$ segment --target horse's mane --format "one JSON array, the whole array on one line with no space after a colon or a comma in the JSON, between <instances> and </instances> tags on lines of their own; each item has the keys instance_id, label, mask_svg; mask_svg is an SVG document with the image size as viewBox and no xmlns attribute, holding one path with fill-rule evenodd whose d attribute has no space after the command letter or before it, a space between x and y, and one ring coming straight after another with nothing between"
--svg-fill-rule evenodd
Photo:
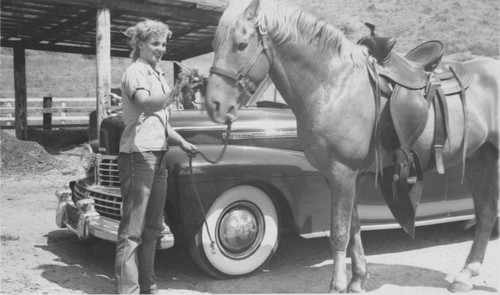
<instances>
[{"instance_id":1,"label":"horse's mane","mask_svg":"<svg viewBox=\"0 0 500 295\"><path fill-rule=\"evenodd\" d=\"M318 51L328 53L337 54L346 61L356 64L364 63L367 55L365 47L358 46L347 39L343 32L326 21L296 7L283 3L279 3L273 0L261 0L260 3L255 23L263 23L269 32L275 45L280 44L297 44L307 46L315 45ZM217 30L214 42L214 49L217 49L222 43L227 41L231 33L231 29L235 27L236 23L241 20L248 17L244 12L250 1L245 1L237 0L230 3L220 20L220 24Z\"/></svg>"}]
</instances>

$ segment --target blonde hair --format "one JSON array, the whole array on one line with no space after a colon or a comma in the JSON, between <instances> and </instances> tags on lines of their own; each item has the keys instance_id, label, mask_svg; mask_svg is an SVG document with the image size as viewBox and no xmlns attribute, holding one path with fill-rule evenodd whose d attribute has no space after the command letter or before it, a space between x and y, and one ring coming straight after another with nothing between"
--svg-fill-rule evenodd
<instances>
[{"instance_id":1,"label":"blonde hair","mask_svg":"<svg viewBox=\"0 0 500 295\"><path fill-rule=\"evenodd\" d=\"M153 34L160 36L164 35L168 38L171 37L172 33L167 25L162 22L154 20L146 19L143 21L139 22L135 25L127 29L124 33L129 39L130 37L129 44L132 49L130 56L134 62L136 61L140 54L139 43L144 42Z\"/></svg>"}]
</instances>

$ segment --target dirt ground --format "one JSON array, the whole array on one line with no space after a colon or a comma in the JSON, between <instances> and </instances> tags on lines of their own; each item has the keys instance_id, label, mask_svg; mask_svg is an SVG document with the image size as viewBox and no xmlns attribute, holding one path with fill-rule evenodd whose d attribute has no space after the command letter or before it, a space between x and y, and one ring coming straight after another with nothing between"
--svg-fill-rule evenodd
<instances>
[{"instance_id":1,"label":"dirt ground","mask_svg":"<svg viewBox=\"0 0 500 295\"><path fill-rule=\"evenodd\" d=\"M2 132L1 220L1 294L88 294L113 293L113 268L115 249L113 243L100 240L81 241L73 234L56 226L55 221L56 200L54 192L70 181L83 175L79 162L81 145L51 148L49 153L39 149L36 142L24 144L33 149L31 158L7 157L14 153L26 153L12 141L13 148L8 151L6 136ZM401 230L392 230L364 232L363 237L370 275L366 287L369 294L450 294L446 287L462 266L471 245L473 230L465 231L462 223L417 228L415 240L411 241ZM328 238L306 240L289 233L284 233L275 256L263 272L244 278L232 280L218 280L204 274L191 258L187 249L181 245L157 253L156 268L160 294L237 293L327 293L331 277L332 265ZM481 274L474 280L475 288L469 294L498 294L500 289L500 243L497 235L491 239Z\"/></svg>"}]
</instances>

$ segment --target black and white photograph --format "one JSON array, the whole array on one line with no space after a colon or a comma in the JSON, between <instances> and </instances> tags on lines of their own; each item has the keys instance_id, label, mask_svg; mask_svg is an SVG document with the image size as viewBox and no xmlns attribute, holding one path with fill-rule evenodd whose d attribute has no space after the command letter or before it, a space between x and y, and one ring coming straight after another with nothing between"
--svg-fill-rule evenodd
<instances>
[{"instance_id":1,"label":"black and white photograph","mask_svg":"<svg viewBox=\"0 0 500 295\"><path fill-rule=\"evenodd\" d=\"M454 294L491 295L500 293L499 187L500 11L499 0L80 0L0 0L0 235L0 294L322 294L363 293L381 295L439 295Z\"/></svg>"}]
</instances>

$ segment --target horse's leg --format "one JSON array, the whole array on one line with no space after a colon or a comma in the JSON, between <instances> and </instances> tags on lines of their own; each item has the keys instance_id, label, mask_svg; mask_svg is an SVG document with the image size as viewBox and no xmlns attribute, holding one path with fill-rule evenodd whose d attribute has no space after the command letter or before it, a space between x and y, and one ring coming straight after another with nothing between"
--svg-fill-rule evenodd
<instances>
[{"instance_id":1,"label":"horse's leg","mask_svg":"<svg viewBox=\"0 0 500 295\"><path fill-rule=\"evenodd\" d=\"M336 162L332 165L330 172L325 174L329 185L331 197L331 221L330 240L334 262L333 269L333 275L330 287L330 291L335 293L346 292L347 286L346 259L346 251L349 240L352 213L355 197L355 186L357 174L348 167L340 163Z\"/></svg>"},{"instance_id":2,"label":"horse's leg","mask_svg":"<svg viewBox=\"0 0 500 295\"><path fill-rule=\"evenodd\" d=\"M463 292L471 290L473 286L471 278L478 275L480 267L484 259L487 244L491 236L498 212L498 200L499 196L498 183L498 149L488 142L480 148L466 163L466 171L470 189L473 197L475 212L476 225L474 241L464 267L460 273L455 277L454 281L450 287L450 291L455 292Z\"/></svg>"},{"instance_id":3,"label":"horse's leg","mask_svg":"<svg viewBox=\"0 0 500 295\"><path fill-rule=\"evenodd\" d=\"M361 233L359 217L357 207L357 203L355 203L353 207L350 234L350 238L347 250L351 258L352 264L352 278L350 283L348 287L348 292L353 293L360 293L364 292L364 283L367 277L367 269L366 260L362 243L361 237Z\"/></svg>"}]
</instances>

